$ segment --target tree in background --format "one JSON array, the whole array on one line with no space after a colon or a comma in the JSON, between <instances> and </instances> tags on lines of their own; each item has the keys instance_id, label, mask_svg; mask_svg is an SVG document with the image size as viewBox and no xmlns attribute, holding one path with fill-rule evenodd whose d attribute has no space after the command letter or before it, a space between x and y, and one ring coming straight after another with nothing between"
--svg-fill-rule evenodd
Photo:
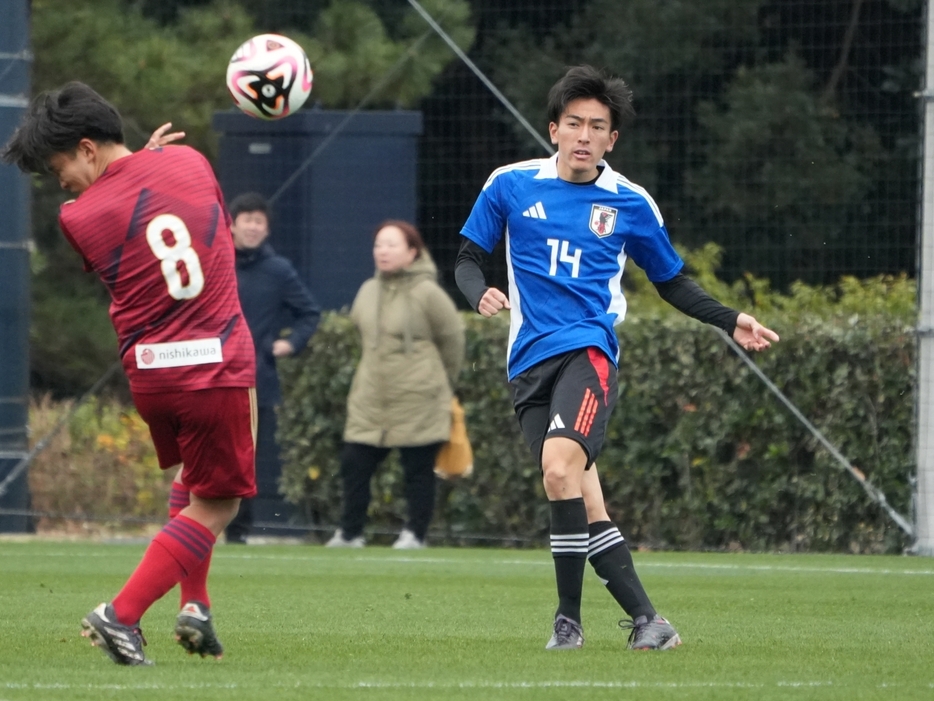
<instances>
[{"instance_id":1,"label":"tree in background","mask_svg":"<svg viewBox=\"0 0 934 701\"><path fill-rule=\"evenodd\" d=\"M695 247L711 240L726 247L723 273L732 279L748 271L769 276L781 288L797 279L826 284L843 271L864 275L913 271L917 174L918 114L913 94L920 84L920 0L718 0L682 2L591 0L564 26L545 31L519 25L499 29L494 39L485 37L483 62L523 113L544 132L544 93L569 64L590 63L625 77L636 93L637 121L623 132L610 160L614 166L654 194L677 240ZM901 44L882 32L900 23L905 31ZM532 149L530 138L514 127L520 139Z\"/></svg>"},{"instance_id":2,"label":"tree in background","mask_svg":"<svg viewBox=\"0 0 934 701\"><path fill-rule=\"evenodd\" d=\"M921 82L922 0L426 0L422 3L465 49L478 33L472 56L538 129L545 130L544 95L567 65L588 62L624 75L636 91L637 118L613 151L613 165L656 196L676 241L694 248L713 241L725 249L721 274L731 281L750 271L784 289L795 279L828 284L842 271L861 276L914 270L918 173L919 112L914 94ZM315 69L314 103L326 107L352 108L381 85L368 107L414 106L424 110L426 127L420 165L421 218L427 239L443 270L453 267L452 233L462 225L478 189L493 167L542 153L541 147L524 133L403 0L32 0L36 90L80 77L113 99L127 119L131 146L168 118L189 133L188 142L212 154L211 112L231 106L222 83L226 62L237 45L253 33L278 30L305 45ZM103 291L83 277L73 254L61 244L54 217L61 194L46 184L37 199L33 218L38 249L33 354L37 386L85 388L95 377L68 368L77 361L45 350L70 346L102 371L115 355L110 339L101 340L95 313L104 320ZM64 340L80 328L91 337L75 345Z\"/></svg>"},{"instance_id":3,"label":"tree in background","mask_svg":"<svg viewBox=\"0 0 934 701\"><path fill-rule=\"evenodd\" d=\"M813 77L796 55L783 62L739 69L725 92L722 109L709 101L698 105L699 122L708 137L702 145L703 164L687 173L687 188L709 224L731 231L736 238L756 243L733 255L745 268L764 269L777 261L809 278L820 280L825 254L860 246L854 238L859 219L867 214L863 206L869 195L883 150L876 133L869 126L841 119L836 110L821 102Z\"/></svg>"},{"instance_id":4,"label":"tree in background","mask_svg":"<svg viewBox=\"0 0 934 701\"><path fill-rule=\"evenodd\" d=\"M123 113L128 143L134 148L141 146L155 127L168 120L187 132L187 143L210 154L217 149L210 125L213 112L231 105L224 81L227 62L237 46L254 33L253 21L244 10L235 4L219 2L182 12L174 26L161 26L121 0L36 0L33 4L33 45L36 49L33 84L36 91L54 88L70 80L82 80L108 98Z\"/></svg>"},{"instance_id":5,"label":"tree in background","mask_svg":"<svg viewBox=\"0 0 934 701\"><path fill-rule=\"evenodd\" d=\"M325 107L353 109L368 97L367 107L412 108L432 90L432 82L455 57L453 53L426 23L410 9L403 13L392 13L398 24L387 26L376 11L364 2L345 1L335 2L318 16L313 37L307 42L306 49L316 72L315 98ZM468 50L474 40L475 33L471 24L470 7L466 0L425 0L422 4L461 48Z\"/></svg>"}]
</instances>

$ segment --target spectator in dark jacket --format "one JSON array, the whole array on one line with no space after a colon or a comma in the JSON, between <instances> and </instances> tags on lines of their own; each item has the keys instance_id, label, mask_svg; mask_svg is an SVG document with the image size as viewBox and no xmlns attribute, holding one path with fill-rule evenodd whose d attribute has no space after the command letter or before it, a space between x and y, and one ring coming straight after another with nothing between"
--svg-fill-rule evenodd
<instances>
[{"instance_id":1,"label":"spectator in dark jacket","mask_svg":"<svg viewBox=\"0 0 934 701\"><path fill-rule=\"evenodd\" d=\"M278 499L278 483L281 472L278 447L275 438L277 420L276 408L281 402L281 393L275 359L296 354L305 347L316 328L320 317L320 308L301 281L292 264L284 257L277 255L267 240L269 233L268 202L259 193L244 193L232 200L229 207L233 223L231 227L236 251L236 267L240 303L253 339L256 352L256 384L258 404L258 430L256 452L257 499ZM253 521L253 500L243 499L237 516L226 529L227 543L245 543Z\"/></svg>"}]
</instances>

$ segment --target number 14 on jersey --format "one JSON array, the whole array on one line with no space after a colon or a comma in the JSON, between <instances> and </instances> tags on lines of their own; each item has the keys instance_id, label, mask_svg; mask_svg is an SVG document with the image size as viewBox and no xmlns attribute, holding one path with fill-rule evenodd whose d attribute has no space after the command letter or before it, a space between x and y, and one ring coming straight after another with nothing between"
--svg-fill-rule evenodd
<instances>
[{"instance_id":1,"label":"number 14 on jersey","mask_svg":"<svg viewBox=\"0 0 934 701\"><path fill-rule=\"evenodd\" d=\"M563 263L570 264L571 268L571 277L576 278L579 276L579 271L582 249L577 248L572 255L569 250L569 241L556 239L547 239L546 243L551 248L549 276L557 276L558 272L558 262Z\"/></svg>"}]
</instances>

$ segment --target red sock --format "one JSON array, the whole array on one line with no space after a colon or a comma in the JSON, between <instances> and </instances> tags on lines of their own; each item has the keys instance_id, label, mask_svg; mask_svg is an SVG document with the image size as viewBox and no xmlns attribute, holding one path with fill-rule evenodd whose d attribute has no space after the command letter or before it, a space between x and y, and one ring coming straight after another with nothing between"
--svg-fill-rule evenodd
<instances>
[{"instance_id":1,"label":"red sock","mask_svg":"<svg viewBox=\"0 0 934 701\"><path fill-rule=\"evenodd\" d=\"M123 625L135 625L150 606L201 564L211 552L215 539L214 535L206 528L192 519L179 515L170 521L155 537L146 551L141 562L112 603L118 619Z\"/></svg>"},{"instance_id":2,"label":"red sock","mask_svg":"<svg viewBox=\"0 0 934 701\"><path fill-rule=\"evenodd\" d=\"M169 509L168 514L170 520L174 518L186 507L190 504L190 490L179 482L173 482L169 499Z\"/></svg>"},{"instance_id":3,"label":"red sock","mask_svg":"<svg viewBox=\"0 0 934 701\"><path fill-rule=\"evenodd\" d=\"M207 590L207 578L210 567L212 550L197 567L193 569L180 583L180 608L190 601L197 601L210 608L210 599ZM179 482L173 482L169 499L169 516L170 520L176 517L186 507L190 504L190 490Z\"/></svg>"},{"instance_id":4,"label":"red sock","mask_svg":"<svg viewBox=\"0 0 934 701\"><path fill-rule=\"evenodd\" d=\"M187 603L194 601L199 602L210 608L210 600L207 588L207 581L213 550L211 550L197 567L196 567L180 582L181 596L180 606L182 607Z\"/></svg>"}]
</instances>

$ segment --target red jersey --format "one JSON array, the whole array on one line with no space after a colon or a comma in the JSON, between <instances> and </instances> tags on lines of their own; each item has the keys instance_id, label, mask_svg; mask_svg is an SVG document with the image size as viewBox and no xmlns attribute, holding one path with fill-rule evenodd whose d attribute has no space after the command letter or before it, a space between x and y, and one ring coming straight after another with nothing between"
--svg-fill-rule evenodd
<instances>
[{"instance_id":1,"label":"red jersey","mask_svg":"<svg viewBox=\"0 0 934 701\"><path fill-rule=\"evenodd\" d=\"M230 221L219 186L207 160L195 150L181 145L153 150L144 150L111 162L101 176L75 200L62 206L59 219L63 234L84 259L86 269L96 271L109 290L112 300L110 315L119 340L119 351L132 391L142 393L214 388L255 386L255 350L239 302Z\"/></svg>"}]
</instances>

